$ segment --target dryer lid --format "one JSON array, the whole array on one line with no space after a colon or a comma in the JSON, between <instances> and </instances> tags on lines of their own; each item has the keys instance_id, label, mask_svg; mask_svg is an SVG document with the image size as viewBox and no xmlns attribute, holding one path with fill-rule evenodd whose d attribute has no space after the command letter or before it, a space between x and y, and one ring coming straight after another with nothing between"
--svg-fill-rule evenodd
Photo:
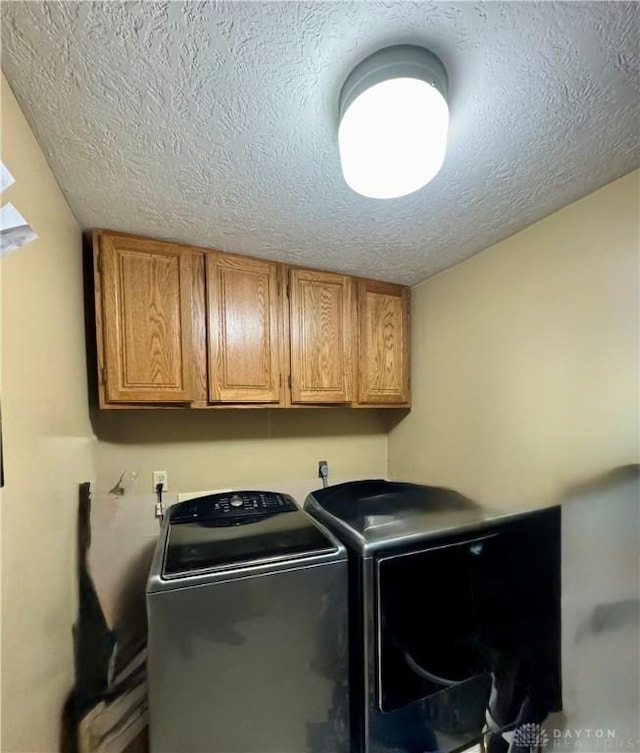
<instances>
[{"instance_id":1,"label":"dryer lid","mask_svg":"<svg viewBox=\"0 0 640 753\"><path fill-rule=\"evenodd\" d=\"M431 537L448 531L474 527L498 516L457 492L444 488L378 479L352 482L321 489L310 494L304 506L317 518L330 527L340 538L362 548L381 548L388 544Z\"/></svg>"}]
</instances>

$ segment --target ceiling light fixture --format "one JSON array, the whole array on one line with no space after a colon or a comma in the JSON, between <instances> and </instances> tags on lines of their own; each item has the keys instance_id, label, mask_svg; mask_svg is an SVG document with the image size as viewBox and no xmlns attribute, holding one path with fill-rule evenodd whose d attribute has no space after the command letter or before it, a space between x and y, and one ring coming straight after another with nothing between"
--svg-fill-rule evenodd
<instances>
[{"instance_id":1,"label":"ceiling light fixture","mask_svg":"<svg viewBox=\"0 0 640 753\"><path fill-rule=\"evenodd\" d=\"M340 93L338 142L343 174L346 182L354 191L367 197L383 199L394 198L412 193L425 185L436 175L443 164L446 148L449 113L447 103L447 73L441 61L427 49L411 45L398 45L379 50L360 63L347 78Z\"/></svg>"}]
</instances>

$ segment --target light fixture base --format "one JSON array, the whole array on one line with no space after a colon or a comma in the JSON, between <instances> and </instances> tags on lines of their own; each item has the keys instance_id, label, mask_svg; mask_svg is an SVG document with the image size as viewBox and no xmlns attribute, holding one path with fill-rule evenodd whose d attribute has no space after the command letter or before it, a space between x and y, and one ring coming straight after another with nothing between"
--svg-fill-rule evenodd
<instances>
[{"instance_id":1,"label":"light fixture base","mask_svg":"<svg viewBox=\"0 0 640 753\"><path fill-rule=\"evenodd\" d=\"M414 78L425 81L435 87L446 101L448 92L448 77L444 65L435 54L424 48L414 45L396 45L384 48L373 53L358 64L345 80L339 98L339 117L340 121L352 102L366 90L384 81L394 78Z\"/></svg>"}]
</instances>

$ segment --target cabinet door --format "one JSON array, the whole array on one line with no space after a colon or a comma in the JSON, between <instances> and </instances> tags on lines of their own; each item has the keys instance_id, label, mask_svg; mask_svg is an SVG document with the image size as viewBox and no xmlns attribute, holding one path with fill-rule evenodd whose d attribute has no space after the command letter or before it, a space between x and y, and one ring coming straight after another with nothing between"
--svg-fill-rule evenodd
<instances>
[{"instance_id":1,"label":"cabinet door","mask_svg":"<svg viewBox=\"0 0 640 753\"><path fill-rule=\"evenodd\" d=\"M353 282L351 278L337 274L298 269L290 269L290 278L291 403L338 403L351 401L353 389L352 347L354 338Z\"/></svg>"},{"instance_id":2,"label":"cabinet door","mask_svg":"<svg viewBox=\"0 0 640 753\"><path fill-rule=\"evenodd\" d=\"M191 255L183 249L172 244L115 234L96 233L98 295L102 302L103 325L97 329L103 334L101 381L104 401L113 403L186 402L191 400L191 363L193 355L191 320Z\"/></svg>"},{"instance_id":3,"label":"cabinet door","mask_svg":"<svg viewBox=\"0 0 640 753\"><path fill-rule=\"evenodd\" d=\"M409 289L402 286L361 279L358 283L359 350L358 366L359 370L359 391L358 400L360 404L385 405L408 404L410 399L409 386Z\"/></svg>"},{"instance_id":4,"label":"cabinet door","mask_svg":"<svg viewBox=\"0 0 640 753\"><path fill-rule=\"evenodd\" d=\"M207 255L208 346L209 356L209 397L211 402L250 403L276 403L280 401L282 359L281 328L281 305L279 295L279 265L260 260L212 252Z\"/></svg>"}]
</instances>

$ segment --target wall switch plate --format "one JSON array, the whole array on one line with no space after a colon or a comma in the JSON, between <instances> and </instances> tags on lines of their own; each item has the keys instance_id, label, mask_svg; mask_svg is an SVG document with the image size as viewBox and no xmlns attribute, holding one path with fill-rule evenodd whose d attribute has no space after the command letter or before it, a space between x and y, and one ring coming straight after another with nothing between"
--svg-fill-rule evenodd
<instances>
[{"instance_id":1,"label":"wall switch plate","mask_svg":"<svg viewBox=\"0 0 640 753\"><path fill-rule=\"evenodd\" d=\"M156 492L158 484L163 484L162 489L163 493L168 491L168 474L166 470L160 471L153 471L153 491Z\"/></svg>"}]
</instances>

